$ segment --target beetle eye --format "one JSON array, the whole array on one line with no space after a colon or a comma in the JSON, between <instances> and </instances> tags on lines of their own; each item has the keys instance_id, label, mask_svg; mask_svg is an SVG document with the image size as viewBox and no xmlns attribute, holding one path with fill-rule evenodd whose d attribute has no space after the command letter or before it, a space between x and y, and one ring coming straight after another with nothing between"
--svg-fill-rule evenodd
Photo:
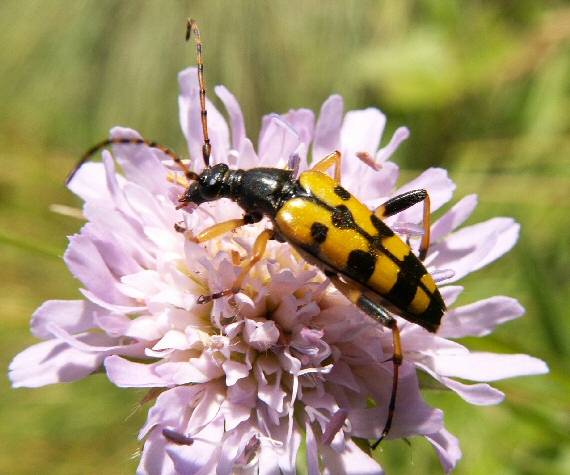
<instances>
[{"instance_id":1,"label":"beetle eye","mask_svg":"<svg viewBox=\"0 0 570 475\"><path fill-rule=\"evenodd\" d=\"M225 183L224 177L229 168L224 164L218 164L204 171L199 180L201 194L206 201L214 200L219 198Z\"/></svg>"},{"instance_id":2,"label":"beetle eye","mask_svg":"<svg viewBox=\"0 0 570 475\"><path fill-rule=\"evenodd\" d=\"M219 192L221 184L218 179L217 174L208 173L203 176L199 183L200 193L205 200L214 200L217 196Z\"/></svg>"},{"instance_id":3,"label":"beetle eye","mask_svg":"<svg viewBox=\"0 0 570 475\"><path fill-rule=\"evenodd\" d=\"M195 182L188 187L183 195L179 199L179 203L194 203L198 205L204 203L205 201L203 197L199 183ZM184 204L180 206L186 206Z\"/></svg>"}]
</instances>

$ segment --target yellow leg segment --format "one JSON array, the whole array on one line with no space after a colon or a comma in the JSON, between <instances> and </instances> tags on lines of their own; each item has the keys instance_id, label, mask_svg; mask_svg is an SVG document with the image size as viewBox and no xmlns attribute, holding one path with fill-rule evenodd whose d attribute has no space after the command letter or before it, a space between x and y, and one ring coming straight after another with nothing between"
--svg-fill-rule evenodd
<instances>
[{"instance_id":1,"label":"yellow leg segment","mask_svg":"<svg viewBox=\"0 0 570 475\"><path fill-rule=\"evenodd\" d=\"M422 262L425 258L430 245L430 240L431 222L430 224L431 207L429 195L426 191L426 195L424 200L423 217L423 222L424 234L421 239L419 251L419 257Z\"/></svg>"},{"instance_id":2,"label":"yellow leg segment","mask_svg":"<svg viewBox=\"0 0 570 475\"><path fill-rule=\"evenodd\" d=\"M328 155L322 159L312 167L312 170L324 173L333 166L335 166L334 173L334 178L339 184L341 181L341 155L339 151L335 151Z\"/></svg>"},{"instance_id":3,"label":"yellow leg segment","mask_svg":"<svg viewBox=\"0 0 570 475\"><path fill-rule=\"evenodd\" d=\"M238 219L234 219L215 224L207 228L201 232L194 238L195 242L199 243L208 241L229 232L233 231L238 228L244 226L247 222L242 218Z\"/></svg>"},{"instance_id":4,"label":"yellow leg segment","mask_svg":"<svg viewBox=\"0 0 570 475\"><path fill-rule=\"evenodd\" d=\"M225 296L234 295L240 292L243 282L255 264L263 258L267 243L274 235L274 231L271 229L266 229L258 236L254 244L252 257L248 263L243 268L241 273L234 283L231 289L229 289L206 296L200 296L197 303L204 304L211 301Z\"/></svg>"},{"instance_id":5,"label":"yellow leg segment","mask_svg":"<svg viewBox=\"0 0 570 475\"><path fill-rule=\"evenodd\" d=\"M193 235L191 231L177 222L174 227L176 231L184 235L188 240L199 243L205 242L232 231L248 223L242 218L240 219L235 219L215 224L207 228L196 236Z\"/></svg>"}]
</instances>

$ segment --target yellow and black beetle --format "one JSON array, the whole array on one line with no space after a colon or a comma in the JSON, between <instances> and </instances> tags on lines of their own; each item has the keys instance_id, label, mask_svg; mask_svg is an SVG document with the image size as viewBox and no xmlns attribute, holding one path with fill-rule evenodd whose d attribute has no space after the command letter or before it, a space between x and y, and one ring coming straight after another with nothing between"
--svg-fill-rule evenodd
<instances>
[{"instance_id":1,"label":"yellow and black beetle","mask_svg":"<svg viewBox=\"0 0 570 475\"><path fill-rule=\"evenodd\" d=\"M273 168L255 168L248 170L230 170L226 164L209 165L211 148L208 134L201 37L195 21L188 19L186 40L193 30L196 38L202 126L204 135L203 156L206 167L199 174L188 169L179 157L164 146L141 139L109 139L95 146L84 155L67 179L68 183L79 168L95 151L112 144L142 144L161 150L179 165L190 183L179 200L181 208L192 203L196 205L227 198L237 203L245 212L244 217L216 224L190 238L197 242L204 242L245 225L259 222L266 216L273 224L272 229L266 229L258 236L253 247L253 254L231 289L200 297L199 302L204 303L240 292L244 279L255 264L263 257L268 240L273 239L291 244L304 259L322 270L340 292L365 313L393 332L394 348L392 360L394 372L388 416L380 438L372 445L374 449L390 431L395 409L399 368L403 361L402 346L396 320L388 311L433 332L437 331L446 307L434 281L422 263L428 250L430 237L430 212L429 197L425 189L411 191L394 197L373 212L340 185L340 152L334 151L296 178L294 170ZM417 257L406 243L393 232L382 220L421 202L424 207L423 224L424 232ZM335 179L325 172L335 166ZM176 225L177 230L189 235L180 225Z\"/></svg>"}]
</instances>

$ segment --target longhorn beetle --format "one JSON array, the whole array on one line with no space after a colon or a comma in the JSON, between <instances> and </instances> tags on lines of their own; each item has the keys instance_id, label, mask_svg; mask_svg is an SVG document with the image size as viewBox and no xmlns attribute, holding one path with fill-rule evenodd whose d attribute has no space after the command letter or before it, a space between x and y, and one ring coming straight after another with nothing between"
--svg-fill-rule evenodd
<instances>
[{"instance_id":1,"label":"longhorn beetle","mask_svg":"<svg viewBox=\"0 0 570 475\"><path fill-rule=\"evenodd\" d=\"M195 21L189 18L186 31L186 41L193 30L196 41L201 118L204 140L202 150L205 167L199 174L190 170L178 155L162 145L142 139L112 138L99 143L86 152L68 177L67 184L80 167L98 150L113 144L136 144L158 149L173 159L183 171L189 184L180 198L178 208L228 198L237 203L244 211L243 217L215 224L191 238L200 244L248 224L256 223L267 217L274 226L261 232L255 241L251 258L231 288L198 298L201 304L239 293L244 280L254 265L262 259L269 239L289 243L307 262L321 269L339 291L361 310L393 333L393 380L387 419L380 437L371 447L375 448L389 433L395 413L399 373L404 356L395 314L432 332L437 331L446 307L434 280L423 265L430 242L430 200L426 189L413 190L390 199L373 212L343 188L340 182L341 154L335 150L297 178L292 169L262 168L230 170L227 164L210 165L211 146L208 131L201 37ZM423 230L418 256L382 220L396 214L423 201ZM334 165L334 178L325 173ZM189 234L179 224L176 230Z\"/></svg>"}]
</instances>

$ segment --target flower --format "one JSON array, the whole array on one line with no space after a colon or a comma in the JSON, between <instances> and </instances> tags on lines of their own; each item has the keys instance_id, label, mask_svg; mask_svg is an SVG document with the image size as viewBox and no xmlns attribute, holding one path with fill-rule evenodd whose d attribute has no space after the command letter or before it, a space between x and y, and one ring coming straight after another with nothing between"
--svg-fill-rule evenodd
<instances>
[{"instance_id":1,"label":"flower","mask_svg":"<svg viewBox=\"0 0 570 475\"><path fill-rule=\"evenodd\" d=\"M155 400L139 438L145 441L137 474L165 474L296 473L296 454L304 439L309 473L381 474L381 466L354 440L379 438L386 420L392 385L392 335L342 297L319 270L303 261L287 243L269 242L263 259L254 266L240 293L205 304L198 303L198 297L230 288L252 251L253 241L268 222L243 227L234 232L198 245L175 230L175 224L195 234L213 224L241 216L243 210L227 200L177 210L181 187L172 183L173 163L159 150L145 146L116 145L115 158L125 175L117 174L111 153L103 152L103 163L87 163L79 170L69 188L85 201L84 216L88 221L79 234L71 237L65 260L72 273L83 282L85 301L47 301L32 315L32 333L44 341L20 353L12 363L10 376L15 387L34 387L83 378L104 366L108 378L120 387L150 388L145 401ZM433 211L449 201L455 187L443 169L431 169L394 193L399 168L388 160L409 132L400 127L386 146L378 150L386 119L378 109L348 112L343 118L343 100L337 95L325 101L316 124L313 112L305 109L264 117L257 153L246 135L241 109L229 91L221 86L215 90L228 111L232 134L222 115L209 103L208 112L213 164L223 162L246 169L258 166L280 167L297 162L301 172L309 167L307 158L310 145L315 160L338 148L343 153L342 185L373 208L395 194L422 187L429 190ZM461 456L458 440L444 428L442 411L423 403L416 372L419 368L472 404L497 404L505 396L485 382L516 376L547 372L544 362L527 356L471 352L449 338L487 335L499 324L523 315L524 310L515 299L499 296L447 311L438 335L399 319L404 354L393 426L388 438L425 437L432 443L447 473ZM499 258L517 242L519 227L511 218L497 218L456 231L476 207L476 196L464 197L432 225L432 243L425 263L429 271L446 279L440 291L450 307L463 289L451 283ZM201 156L202 134L195 68L181 72L180 116L192 158ZM417 227L423 216L419 205L386 220L393 228L411 234L411 247L418 248ZM133 129L113 128L111 137L139 138ZM373 157L379 171L354 156ZM197 173L205 165L199 157L192 164ZM469 386L453 377L477 381Z\"/></svg>"}]
</instances>

